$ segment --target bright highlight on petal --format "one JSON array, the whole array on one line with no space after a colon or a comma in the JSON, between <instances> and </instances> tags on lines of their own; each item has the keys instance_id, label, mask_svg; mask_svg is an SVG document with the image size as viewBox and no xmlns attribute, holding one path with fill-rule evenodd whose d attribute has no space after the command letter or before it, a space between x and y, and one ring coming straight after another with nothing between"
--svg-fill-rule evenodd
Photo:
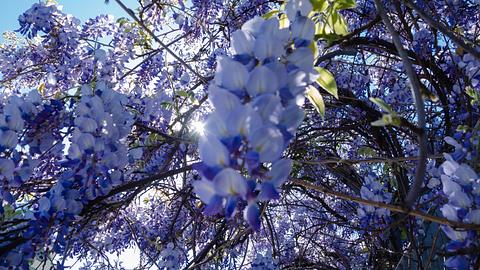
<instances>
[{"instance_id":1,"label":"bright highlight on petal","mask_svg":"<svg viewBox=\"0 0 480 270\"><path fill-rule=\"evenodd\" d=\"M198 133L199 135L203 135L205 131L205 126L204 122L198 121L193 121L191 125L194 132Z\"/></svg>"}]
</instances>

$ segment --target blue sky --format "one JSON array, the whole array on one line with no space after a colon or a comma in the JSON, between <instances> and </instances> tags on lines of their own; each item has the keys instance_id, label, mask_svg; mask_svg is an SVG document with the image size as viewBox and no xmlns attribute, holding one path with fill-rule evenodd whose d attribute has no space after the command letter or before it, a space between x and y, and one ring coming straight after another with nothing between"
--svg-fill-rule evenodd
<instances>
[{"instance_id":1,"label":"blue sky","mask_svg":"<svg viewBox=\"0 0 480 270\"><path fill-rule=\"evenodd\" d=\"M114 0L110 0L108 5L104 3L104 0L57 0L58 3L63 6L63 11L66 13L71 14L78 18L82 21L100 14L112 14L116 18L128 16L115 2ZM19 28L17 20L19 15L30 7L34 3L39 2L39 0L1 0L1 7L2 9L0 19L0 33L7 31L15 30ZM121 0L129 7L136 8L138 5L136 0Z\"/></svg>"}]
</instances>

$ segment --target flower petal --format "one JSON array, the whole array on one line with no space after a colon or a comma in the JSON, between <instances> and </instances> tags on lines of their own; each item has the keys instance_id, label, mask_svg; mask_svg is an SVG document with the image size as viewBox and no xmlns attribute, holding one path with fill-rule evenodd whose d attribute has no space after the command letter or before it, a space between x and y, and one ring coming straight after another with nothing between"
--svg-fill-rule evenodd
<instances>
[{"instance_id":1,"label":"flower petal","mask_svg":"<svg viewBox=\"0 0 480 270\"><path fill-rule=\"evenodd\" d=\"M269 181L268 181L261 184L260 191L258 198L258 200L263 201L276 200L280 198L280 195L278 191L273 183Z\"/></svg>"},{"instance_id":2,"label":"flower petal","mask_svg":"<svg viewBox=\"0 0 480 270\"><path fill-rule=\"evenodd\" d=\"M268 176L275 187L279 187L286 181L290 174L292 167L293 163L292 160L288 159L280 159L273 164L271 169L268 173Z\"/></svg>"},{"instance_id":3,"label":"flower petal","mask_svg":"<svg viewBox=\"0 0 480 270\"><path fill-rule=\"evenodd\" d=\"M284 143L282 133L273 125L264 125L253 132L250 137L250 141L252 146L255 151L259 153L260 162L272 162L278 159L282 155Z\"/></svg>"},{"instance_id":4,"label":"flower petal","mask_svg":"<svg viewBox=\"0 0 480 270\"><path fill-rule=\"evenodd\" d=\"M204 211L205 214L210 216L213 215L220 213L223 208L223 199L222 197L218 195L214 195L210 201L205 208Z\"/></svg>"},{"instance_id":5,"label":"flower petal","mask_svg":"<svg viewBox=\"0 0 480 270\"><path fill-rule=\"evenodd\" d=\"M251 55L253 50L253 46L255 41L254 37L245 31L239 30L236 31L231 34L231 46L234 54L239 55Z\"/></svg>"},{"instance_id":6,"label":"flower petal","mask_svg":"<svg viewBox=\"0 0 480 270\"><path fill-rule=\"evenodd\" d=\"M229 197L227 200L227 202L225 208L225 215L227 219L231 219L235 214L236 207L238 202L238 199L234 197Z\"/></svg>"},{"instance_id":7,"label":"flower petal","mask_svg":"<svg viewBox=\"0 0 480 270\"><path fill-rule=\"evenodd\" d=\"M312 68L312 64L314 61L314 56L312 50L308 47L303 47L296 49L293 53L288 56L288 61L292 64L304 71L310 71Z\"/></svg>"},{"instance_id":8,"label":"flower petal","mask_svg":"<svg viewBox=\"0 0 480 270\"><path fill-rule=\"evenodd\" d=\"M283 107L282 107L280 98L278 96L271 94L264 94L256 97L253 101L253 107L258 113L264 121L269 122L275 124L279 124L280 117L283 111Z\"/></svg>"},{"instance_id":9,"label":"flower petal","mask_svg":"<svg viewBox=\"0 0 480 270\"><path fill-rule=\"evenodd\" d=\"M193 189L195 193L200 199L203 203L208 204L209 204L215 194L215 190L213 182L206 180L201 180L199 181L195 181L192 183Z\"/></svg>"},{"instance_id":10,"label":"flower petal","mask_svg":"<svg viewBox=\"0 0 480 270\"><path fill-rule=\"evenodd\" d=\"M447 204L440 208L443 216L448 219L454 221L459 221L457 213L457 209L453 206L449 204Z\"/></svg>"},{"instance_id":11,"label":"flower petal","mask_svg":"<svg viewBox=\"0 0 480 270\"><path fill-rule=\"evenodd\" d=\"M199 145L199 153L200 157L205 164L212 167L219 166L228 166L229 162L229 153L227 149L217 138L213 136L208 135L200 138Z\"/></svg>"},{"instance_id":12,"label":"flower petal","mask_svg":"<svg viewBox=\"0 0 480 270\"><path fill-rule=\"evenodd\" d=\"M215 78L215 81L218 86L225 88L231 91L241 91L245 86L248 80L249 75L247 70L245 66L240 63L222 55L217 62L217 66Z\"/></svg>"},{"instance_id":13,"label":"flower petal","mask_svg":"<svg viewBox=\"0 0 480 270\"><path fill-rule=\"evenodd\" d=\"M315 25L312 20L311 20L307 17L302 16L298 16L293 22L291 26L291 30L293 38L302 40L311 41L313 40L315 32ZM313 61L309 63L312 65Z\"/></svg>"},{"instance_id":14,"label":"flower petal","mask_svg":"<svg viewBox=\"0 0 480 270\"><path fill-rule=\"evenodd\" d=\"M225 197L233 195L238 195L244 198L248 189L246 181L243 176L236 171L230 168L226 168L216 175L213 181L216 194L218 194Z\"/></svg>"},{"instance_id":15,"label":"flower petal","mask_svg":"<svg viewBox=\"0 0 480 270\"><path fill-rule=\"evenodd\" d=\"M259 231L260 229L261 222L260 215L260 210L257 204L255 203L249 203L245 209L244 212L244 218L250 226L254 231Z\"/></svg>"},{"instance_id":16,"label":"flower petal","mask_svg":"<svg viewBox=\"0 0 480 270\"><path fill-rule=\"evenodd\" d=\"M215 109L217 111L221 114L226 114L230 112L241 105L240 101L237 96L233 94L227 90L219 87L213 84L211 84L208 89L209 95L209 101Z\"/></svg>"},{"instance_id":17,"label":"flower petal","mask_svg":"<svg viewBox=\"0 0 480 270\"><path fill-rule=\"evenodd\" d=\"M261 28L265 21L266 20L259 16L255 16L255 17L249 20L242 25L241 30L246 32L247 33L256 37L261 34Z\"/></svg>"},{"instance_id":18,"label":"flower petal","mask_svg":"<svg viewBox=\"0 0 480 270\"><path fill-rule=\"evenodd\" d=\"M264 66L256 66L250 74L249 80L246 86L247 91L252 98L260 94L267 93L276 93L279 89L279 85L276 74L268 68Z\"/></svg>"}]
</instances>

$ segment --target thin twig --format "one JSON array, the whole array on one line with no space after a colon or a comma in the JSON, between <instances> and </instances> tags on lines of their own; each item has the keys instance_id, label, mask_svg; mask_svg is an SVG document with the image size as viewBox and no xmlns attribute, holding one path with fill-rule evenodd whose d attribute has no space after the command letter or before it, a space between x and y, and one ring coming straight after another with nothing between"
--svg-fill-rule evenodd
<instances>
[{"instance_id":1,"label":"thin twig","mask_svg":"<svg viewBox=\"0 0 480 270\"><path fill-rule=\"evenodd\" d=\"M154 34L152 30L151 30L139 19L131 9L126 6L125 5L121 0L115 0L120 7L146 31L163 49L170 54L178 61L194 74L204 83L207 83L207 80L200 74L189 65L181 58L175 53Z\"/></svg>"},{"instance_id":2,"label":"thin twig","mask_svg":"<svg viewBox=\"0 0 480 270\"><path fill-rule=\"evenodd\" d=\"M410 157L401 157L395 158L381 157L377 157L362 159L339 159L331 158L319 160L312 160L314 161L306 160L298 160L295 162L312 165L331 164L343 163L346 164L372 163L398 163L419 160L420 156L412 156ZM434 159L444 157L440 155L436 156L430 156L427 158Z\"/></svg>"},{"instance_id":3,"label":"thin twig","mask_svg":"<svg viewBox=\"0 0 480 270\"><path fill-rule=\"evenodd\" d=\"M472 47L463 40L457 36L443 24L437 20L434 19L429 15L422 9L414 3L408 0L404 0L405 5L411 8L417 12L420 17L432 27L436 29L442 33L463 49L472 55L476 58L480 60L480 53L477 49Z\"/></svg>"},{"instance_id":4,"label":"thin twig","mask_svg":"<svg viewBox=\"0 0 480 270\"><path fill-rule=\"evenodd\" d=\"M470 224L452 221L447 219L435 216L416 210L412 210L401 206L368 200L361 198L356 197L340 192L335 191L316 185L304 180L298 179L292 179L291 182L296 185L302 186L317 191L321 192L325 194L349 201L381 208L387 209L391 211L405 214L440 224L449 226L453 228L469 230L480 230L480 225L476 224Z\"/></svg>"}]
</instances>

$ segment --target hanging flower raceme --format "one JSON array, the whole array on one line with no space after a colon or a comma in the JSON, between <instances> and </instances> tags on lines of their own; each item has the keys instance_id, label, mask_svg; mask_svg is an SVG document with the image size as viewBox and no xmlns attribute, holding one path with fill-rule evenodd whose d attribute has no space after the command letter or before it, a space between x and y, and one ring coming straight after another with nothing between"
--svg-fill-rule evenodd
<instances>
[{"instance_id":1,"label":"hanging flower raceme","mask_svg":"<svg viewBox=\"0 0 480 270\"><path fill-rule=\"evenodd\" d=\"M454 155L445 154L446 161L440 167L442 173L440 177L442 186L441 195L447 199L447 203L440 208L442 215L446 218L453 221L474 224L480 224L480 179L475 171L466 163L460 163L460 155L456 155L460 149L464 149L460 143L456 142L453 138L448 137L444 140L455 147ZM447 226L441 226L444 232L451 241L446 245L447 252L454 253L458 253L458 255L449 257L445 262L445 266L451 269L474 269L469 267L474 265L478 258L477 256L467 255L462 255L461 251L467 249L476 249L480 247L480 243L477 230L460 230Z\"/></svg>"},{"instance_id":2,"label":"hanging flower raceme","mask_svg":"<svg viewBox=\"0 0 480 270\"><path fill-rule=\"evenodd\" d=\"M260 210L258 202L278 199L281 185L288 179L292 166L292 161L281 157L304 117L302 108L306 86L314 82L317 76L313 68L314 53L308 46L313 42L314 24L307 16L312 9L309 1L292 1L287 4L287 14L291 23L289 28L281 28L278 18L267 19L256 17L245 23L241 29L232 34L231 47L234 57L220 56L218 62L214 81L209 88L209 100L214 109L205 122L205 134L199 139L199 152L202 162L195 165L203 179L193 183L194 191L206 205L205 212L210 215L219 213L223 210L227 218L232 218L241 205L245 205L244 217L250 226L257 231L260 227Z\"/></svg>"},{"instance_id":3,"label":"hanging flower raceme","mask_svg":"<svg viewBox=\"0 0 480 270\"><path fill-rule=\"evenodd\" d=\"M19 16L18 20L21 27L17 30L21 33L26 35L30 38L35 37L40 30L40 32L49 33L53 29L56 23L55 21L56 17L61 15L61 12L56 5L50 4L39 3L35 3L26 12Z\"/></svg>"},{"instance_id":4,"label":"hanging flower raceme","mask_svg":"<svg viewBox=\"0 0 480 270\"><path fill-rule=\"evenodd\" d=\"M383 208L379 208L369 205L360 205L357 209L358 216L360 220L360 227L367 229L380 226L386 227L389 223L391 221L390 212L388 209ZM365 199L377 202L386 203L390 203L392 199L392 194L388 190L387 184L381 182L374 174L370 174L365 178L365 182L360 191L361 197Z\"/></svg>"},{"instance_id":5,"label":"hanging flower raceme","mask_svg":"<svg viewBox=\"0 0 480 270\"><path fill-rule=\"evenodd\" d=\"M124 173L129 161L129 155L126 144L126 136L130 133L133 122L133 116L124 106L128 101L127 97L115 92L105 82L97 82L95 90L87 85L82 87L80 100L71 100L69 107L63 101L55 100L44 101L36 90L22 97L12 96L0 115L0 146L0 179L4 183L0 190L0 203L5 200L8 209L19 209L17 216L5 215L4 207L0 206L0 219L20 219L21 230L2 231L1 242L7 245L14 239L20 239L25 242L10 251L5 257L0 258L0 268L5 266L26 267L39 249L45 246L57 253L63 253L67 245L67 234L72 230L71 226L79 217L86 204L99 196L108 194L112 189L125 181ZM55 165L61 169L53 171L59 180L50 186L46 192L39 193L31 208L20 208L13 195L21 185L41 176L51 170L41 162L47 159L55 159ZM48 134L45 130L51 129Z\"/></svg>"}]
</instances>

